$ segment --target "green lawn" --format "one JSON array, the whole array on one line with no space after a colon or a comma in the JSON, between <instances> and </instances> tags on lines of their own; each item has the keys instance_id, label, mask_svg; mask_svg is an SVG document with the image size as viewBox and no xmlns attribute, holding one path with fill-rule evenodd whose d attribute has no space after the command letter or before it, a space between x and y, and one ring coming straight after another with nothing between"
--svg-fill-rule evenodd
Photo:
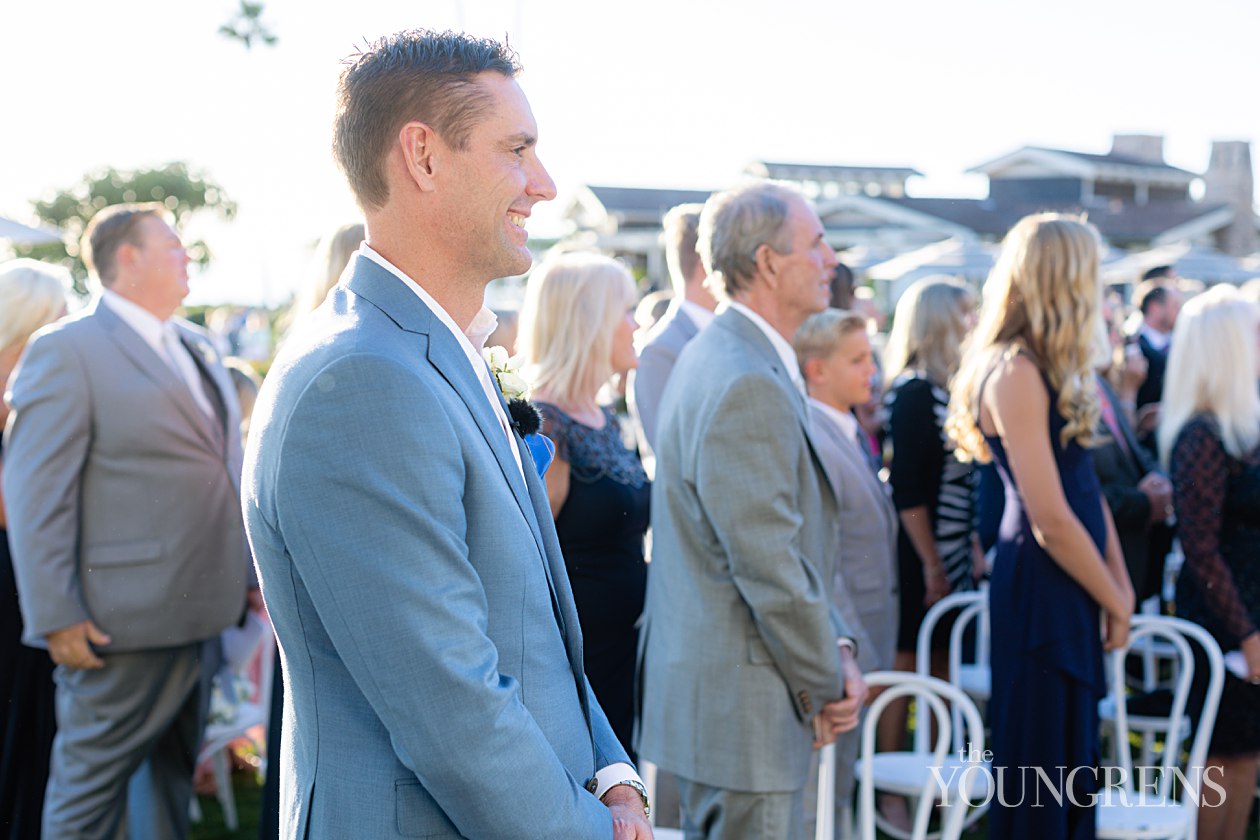
<instances>
[{"instance_id":1,"label":"green lawn","mask_svg":"<svg viewBox=\"0 0 1260 840\"><path fill-rule=\"evenodd\" d=\"M235 832L229 830L224 823L222 810L218 801L214 796L199 796L203 816L201 823L193 823L190 840L257 840L262 791L254 771L233 773L235 799L240 826Z\"/></svg>"}]
</instances>

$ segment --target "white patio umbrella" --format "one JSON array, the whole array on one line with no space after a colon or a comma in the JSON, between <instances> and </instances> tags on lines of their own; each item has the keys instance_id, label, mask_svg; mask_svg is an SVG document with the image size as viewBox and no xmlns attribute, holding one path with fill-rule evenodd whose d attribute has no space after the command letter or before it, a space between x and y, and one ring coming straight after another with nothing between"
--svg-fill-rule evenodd
<instances>
[{"instance_id":1,"label":"white patio umbrella","mask_svg":"<svg viewBox=\"0 0 1260 840\"><path fill-rule=\"evenodd\" d=\"M0 240L7 241L13 244L42 244L60 241L62 237L61 231L40 227L32 227L0 215Z\"/></svg>"},{"instance_id":2,"label":"white patio umbrella","mask_svg":"<svg viewBox=\"0 0 1260 840\"><path fill-rule=\"evenodd\" d=\"M890 312L904 291L916 280L932 275L947 275L961 278L977 286L981 285L992 267L997 249L996 245L950 238L906 253L872 266L865 272L874 281L882 303Z\"/></svg>"},{"instance_id":3,"label":"white patio umbrella","mask_svg":"<svg viewBox=\"0 0 1260 840\"><path fill-rule=\"evenodd\" d=\"M1103 267L1104 279L1113 282L1133 282L1149 269L1163 265L1172 265L1179 276L1200 281L1210 285L1224 282L1239 284L1256 277L1260 277L1260 266L1230 256L1213 248L1182 242L1157 247L1149 250L1132 254Z\"/></svg>"}]
</instances>

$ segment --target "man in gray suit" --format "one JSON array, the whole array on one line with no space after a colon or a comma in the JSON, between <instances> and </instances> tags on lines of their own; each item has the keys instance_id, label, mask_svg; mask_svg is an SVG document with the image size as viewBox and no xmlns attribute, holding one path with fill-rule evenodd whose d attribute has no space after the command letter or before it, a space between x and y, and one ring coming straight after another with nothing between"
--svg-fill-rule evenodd
<instances>
[{"instance_id":1,"label":"man in gray suit","mask_svg":"<svg viewBox=\"0 0 1260 840\"><path fill-rule=\"evenodd\" d=\"M84 312L45 328L30 342L13 382L3 478L11 544L27 644L47 647L55 663L57 730L45 807L44 838L113 838L123 822L130 778L130 830L136 838L176 838L186 836L194 766L204 722L208 659L216 660L217 634L243 616L250 565L239 506L240 420L234 389L206 334L172 316L188 292L186 252L160 205L122 205L101 210L85 233L85 258L104 290Z\"/></svg>"},{"instance_id":2,"label":"man in gray suit","mask_svg":"<svg viewBox=\"0 0 1260 840\"><path fill-rule=\"evenodd\" d=\"M728 308L684 349L662 397L658 442L659 466L653 489L654 544L642 638L640 754L678 776L687 838L798 838L803 831L803 794L812 748L855 726L866 688L853 657L850 634L830 599L836 550L836 500L814 446L791 338L807 316L826 307L834 258L817 215L802 196L783 187L763 181L716 194L707 201L700 221L700 248L715 291L729 302Z\"/></svg>"},{"instance_id":3,"label":"man in gray suit","mask_svg":"<svg viewBox=\"0 0 1260 840\"><path fill-rule=\"evenodd\" d=\"M666 259L674 291L674 300L667 313L646 335L639 350L638 368L631 372L628 405L634 419L642 459L649 476L655 475L655 445L658 410L661 396L681 350L697 333L713 319L717 301L705 285L706 274L703 263L697 251L698 227L702 204L683 204L673 208L664 216L663 227Z\"/></svg>"},{"instance_id":4,"label":"man in gray suit","mask_svg":"<svg viewBox=\"0 0 1260 840\"><path fill-rule=\"evenodd\" d=\"M281 649L286 689L281 756L281 835L286 838L405 837L650 839L643 788L584 677L579 621L542 481L520 434L523 421L504 402L479 347L495 325L483 295L492 278L521 274L532 265L523 223L537 202L555 198L555 186L536 154L537 126L516 77L516 56L501 44L452 33L408 31L381 39L348 62L340 80L333 150L366 217L368 238L322 306L308 316L280 354L265 384L252 423L244 486L247 526Z\"/></svg>"}]
</instances>

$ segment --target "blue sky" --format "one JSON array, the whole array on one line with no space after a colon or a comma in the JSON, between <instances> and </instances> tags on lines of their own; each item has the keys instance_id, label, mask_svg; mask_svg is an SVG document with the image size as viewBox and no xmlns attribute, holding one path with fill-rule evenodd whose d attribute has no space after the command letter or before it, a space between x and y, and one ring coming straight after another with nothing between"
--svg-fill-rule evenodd
<instances>
[{"instance_id":1,"label":"blue sky","mask_svg":"<svg viewBox=\"0 0 1260 840\"><path fill-rule=\"evenodd\" d=\"M725 187L751 159L914 166L927 176L910 184L918 195L975 195L984 183L963 170L1026 143L1105 153L1114 131L1164 133L1169 163L1201 172L1213 139L1260 139L1260 115L1251 92L1260 78L1260 4L1245 0L1154 3L1117 0L902 2L648 0L619 4L582 0L315 1L268 0L266 19L281 39L277 48L246 50L214 34L235 8L234 0L12 3L0 28L6 119L0 134L0 212L26 219L31 199L105 165L132 168L182 159L214 176L241 206L237 222L198 229L216 251L216 264L194 286L194 300L281 299L309 272L308 248L321 233L354 216L356 210L328 154L328 129L339 60L368 38L409 26L452 27L513 40L527 69L521 80L540 124L540 153L558 183L561 198L531 223L535 233L554 233L567 197L581 184Z\"/></svg>"}]
</instances>

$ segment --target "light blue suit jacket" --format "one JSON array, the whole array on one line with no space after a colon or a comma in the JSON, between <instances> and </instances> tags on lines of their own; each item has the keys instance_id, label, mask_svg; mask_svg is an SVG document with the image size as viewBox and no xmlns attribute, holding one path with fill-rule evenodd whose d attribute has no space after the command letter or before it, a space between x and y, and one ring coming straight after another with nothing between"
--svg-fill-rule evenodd
<instances>
[{"instance_id":1,"label":"light blue suit jacket","mask_svg":"<svg viewBox=\"0 0 1260 840\"><path fill-rule=\"evenodd\" d=\"M269 375L252 422L243 493L247 524L267 603L281 646L286 684L281 777L282 837L610 838L609 811L583 787L601 766L628 760L589 689L583 670L578 618L542 483L517 437L525 479L460 345L432 312L394 276L365 257L356 257L351 275L288 343Z\"/></svg>"}]
</instances>

